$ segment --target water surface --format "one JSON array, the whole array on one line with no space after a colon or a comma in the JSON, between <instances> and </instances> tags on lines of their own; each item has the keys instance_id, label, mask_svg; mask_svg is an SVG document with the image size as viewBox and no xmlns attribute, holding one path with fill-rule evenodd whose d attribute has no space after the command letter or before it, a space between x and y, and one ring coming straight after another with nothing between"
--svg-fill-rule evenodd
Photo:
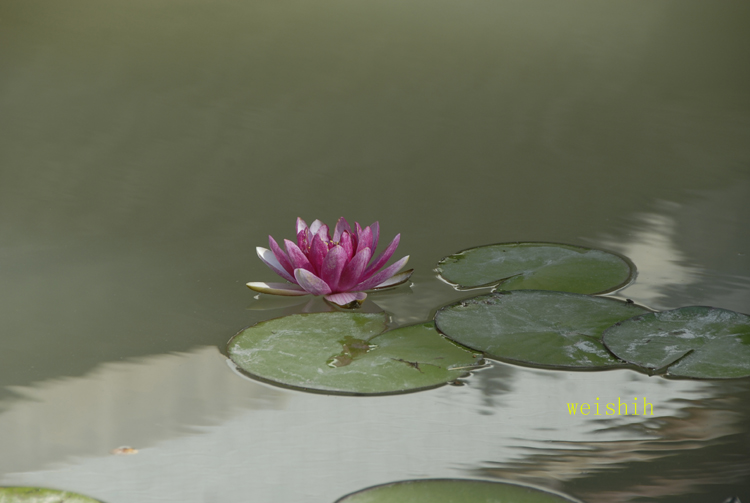
<instances>
[{"instance_id":1,"label":"water surface","mask_svg":"<svg viewBox=\"0 0 750 503\"><path fill-rule=\"evenodd\" d=\"M439 258L467 247L503 241L536 240L606 248L628 255L640 269L636 282L618 294L659 310L695 304L750 312L750 40L747 2L511 0L342 2L186 0L181 1L7 0L0 5L0 448L0 484L31 484L76 490L107 502L331 501L348 492L393 480L427 477L483 477L516 480L567 492L587 502L720 502L732 494L750 500L749 382L670 381L629 371L561 373L501 365L480 372L466 385L395 397L363 398L310 395L268 386L236 376L221 353L230 336L249 324L303 308L255 298L243 283L274 279L253 252L268 236L292 238L295 217L332 221L341 216L367 224L379 219L384 239L402 233L401 251L416 270L411 286L383 294L378 301L401 324L427 320L438 306L461 297L431 272ZM656 416L570 417L565 403L647 396ZM112 456L110 450L124 444L140 449L136 456Z\"/></svg>"}]
</instances>

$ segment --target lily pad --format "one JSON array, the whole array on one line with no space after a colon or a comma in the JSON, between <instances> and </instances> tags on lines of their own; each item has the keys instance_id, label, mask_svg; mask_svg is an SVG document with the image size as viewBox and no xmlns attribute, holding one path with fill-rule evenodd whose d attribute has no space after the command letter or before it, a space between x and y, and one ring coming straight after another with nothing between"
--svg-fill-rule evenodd
<instances>
[{"instance_id":1,"label":"lily pad","mask_svg":"<svg viewBox=\"0 0 750 503\"><path fill-rule=\"evenodd\" d=\"M0 503L96 503L100 503L99 501L82 495L70 492L57 490L33 487L0 487Z\"/></svg>"},{"instance_id":2,"label":"lily pad","mask_svg":"<svg viewBox=\"0 0 750 503\"><path fill-rule=\"evenodd\" d=\"M327 312L329 313L298 314L259 323L240 332L229 342L228 351L231 359L239 368L252 377L275 384L308 391L350 395L372 395L401 393L436 387L455 380L480 363L481 356L458 346L440 335L435 329L433 323L426 323L385 331L387 319L385 313Z\"/></svg>"},{"instance_id":3,"label":"lily pad","mask_svg":"<svg viewBox=\"0 0 750 503\"><path fill-rule=\"evenodd\" d=\"M424 480L409 480L380 485L365 489L340 498L336 503L452 503L456 502L467 503L570 503L579 501L570 497L530 487L501 482L478 480L444 479L428 479Z\"/></svg>"},{"instance_id":4,"label":"lily pad","mask_svg":"<svg viewBox=\"0 0 750 503\"><path fill-rule=\"evenodd\" d=\"M525 289L563 291L586 294L599 294L614 291L625 286L635 277L636 269L633 263L625 257L608 251L563 244L532 242L494 244L471 248L443 258L436 269L442 279L460 289L496 286L504 290L520 290Z\"/></svg>"},{"instance_id":5,"label":"lily pad","mask_svg":"<svg viewBox=\"0 0 750 503\"><path fill-rule=\"evenodd\" d=\"M669 376L700 378L736 378L750 376L750 316L725 309L700 306L691 306L672 310L642 315L619 323L605 331L603 338L606 347L620 358L658 373L664 369Z\"/></svg>"},{"instance_id":6,"label":"lily pad","mask_svg":"<svg viewBox=\"0 0 750 503\"><path fill-rule=\"evenodd\" d=\"M609 298L562 292L523 290L519 291L490 293L461 301L440 309L435 318L437 329L451 339L468 347L485 353L492 358L554 368L595 368L623 365L605 349L601 341L602 332L615 323L649 311L637 305Z\"/></svg>"}]
</instances>

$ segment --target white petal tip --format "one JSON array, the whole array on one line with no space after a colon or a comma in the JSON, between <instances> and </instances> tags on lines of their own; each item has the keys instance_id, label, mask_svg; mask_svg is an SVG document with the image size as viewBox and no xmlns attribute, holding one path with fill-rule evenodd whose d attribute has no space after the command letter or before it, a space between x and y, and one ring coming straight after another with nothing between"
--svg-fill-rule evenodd
<instances>
[{"instance_id":1,"label":"white petal tip","mask_svg":"<svg viewBox=\"0 0 750 503\"><path fill-rule=\"evenodd\" d=\"M413 269L396 274L387 280L379 284L372 288L372 290L377 290L389 288L397 286L402 284L406 282L410 277L413 273Z\"/></svg>"},{"instance_id":2,"label":"white petal tip","mask_svg":"<svg viewBox=\"0 0 750 503\"><path fill-rule=\"evenodd\" d=\"M286 296L297 296L308 295L308 293L300 287L296 285L287 283L276 283L254 282L250 282L246 284L250 289L261 293Z\"/></svg>"}]
</instances>

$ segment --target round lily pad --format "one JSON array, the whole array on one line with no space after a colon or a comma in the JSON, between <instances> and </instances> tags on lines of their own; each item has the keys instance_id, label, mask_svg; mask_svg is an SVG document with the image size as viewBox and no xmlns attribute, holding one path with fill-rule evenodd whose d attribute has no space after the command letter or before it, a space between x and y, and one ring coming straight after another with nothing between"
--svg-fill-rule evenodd
<instances>
[{"instance_id":1,"label":"round lily pad","mask_svg":"<svg viewBox=\"0 0 750 503\"><path fill-rule=\"evenodd\" d=\"M482 352L493 358L541 366L559 368L593 368L623 365L605 349L601 341L602 332L615 323L649 311L637 305L609 298L562 292L521 290L517 291L491 293L464 300L442 308L437 313L435 319L438 330L454 341Z\"/></svg>"},{"instance_id":2,"label":"round lily pad","mask_svg":"<svg viewBox=\"0 0 750 503\"><path fill-rule=\"evenodd\" d=\"M460 289L496 286L504 290L517 290L528 289L561 291L586 294L599 294L614 291L625 286L635 277L636 269L633 263L625 257L608 251L563 244L532 242L494 244L471 248L443 258L436 269L442 279Z\"/></svg>"},{"instance_id":3,"label":"round lily pad","mask_svg":"<svg viewBox=\"0 0 750 503\"><path fill-rule=\"evenodd\" d=\"M436 387L455 380L480 363L481 355L470 352L441 336L435 329L433 323L425 323L386 331L386 315L382 313L327 312L311 314L298 314L259 323L240 332L229 342L228 351L231 359L239 368L252 377L286 387L333 394L362 395L394 394Z\"/></svg>"},{"instance_id":4,"label":"round lily pad","mask_svg":"<svg viewBox=\"0 0 750 503\"><path fill-rule=\"evenodd\" d=\"M500 482L477 480L445 479L428 479L424 480L409 480L380 485L365 489L340 498L336 503L453 503L457 502L466 503L570 503L579 501L570 497L530 487Z\"/></svg>"},{"instance_id":5,"label":"round lily pad","mask_svg":"<svg viewBox=\"0 0 750 503\"><path fill-rule=\"evenodd\" d=\"M82 495L70 492L57 490L34 487L0 487L0 503L96 503L100 503L99 501Z\"/></svg>"},{"instance_id":6,"label":"round lily pad","mask_svg":"<svg viewBox=\"0 0 750 503\"><path fill-rule=\"evenodd\" d=\"M672 310L641 315L617 324L604 332L603 343L619 358L651 370L655 373L666 370L667 375L673 376L699 378L736 378L750 376L750 316L725 309L700 306L691 306Z\"/></svg>"}]
</instances>

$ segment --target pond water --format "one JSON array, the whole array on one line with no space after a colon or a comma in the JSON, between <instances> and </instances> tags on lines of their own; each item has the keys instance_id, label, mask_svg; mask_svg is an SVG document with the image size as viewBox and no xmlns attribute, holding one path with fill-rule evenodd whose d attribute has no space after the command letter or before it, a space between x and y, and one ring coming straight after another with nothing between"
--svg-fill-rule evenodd
<instances>
[{"instance_id":1,"label":"pond water","mask_svg":"<svg viewBox=\"0 0 750 503\"><path fill-rule=\"evenodd\" d=\"M750 381L669 380L629 371L559 372L499 364L476 373L465 385L390 397L341 397L301 393L252 381L235 373L223 355L228 338L249 324L302 310L305 305L259 297L245 287L246 281L275 281L254 253L268 236L292 238L295 218L380 222L383 239L402 233L399 254L410 254L415 273L409 285L371 297L401 325L429 319L437 307L465 296L434 277L438 259L468 247L504 241L550 241L610 249L630 257L640 270L635 282L615 295L658 309L704 304L750 313L750 2L683 0L505 0L433 1L164 0L5 0L0 9L0 485L35 485L76 491L108 502L327 502L364 487L408 478L463 477L518 481L568 493L586 502L721 502L733 494L750 502ZM571 416L566 404L637 399L652 402L654 415ZM129 457L110 453L123 444L139 450Z\"/></svg>"}]
</instances>

